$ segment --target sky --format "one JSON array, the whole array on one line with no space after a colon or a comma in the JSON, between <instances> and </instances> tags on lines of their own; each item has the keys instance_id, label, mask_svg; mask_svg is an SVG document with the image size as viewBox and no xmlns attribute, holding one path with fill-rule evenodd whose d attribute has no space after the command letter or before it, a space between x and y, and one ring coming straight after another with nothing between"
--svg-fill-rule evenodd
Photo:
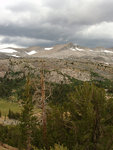
<instances>
[{"instance_id":1,"label":"sky","mask_svg":"<svg viewBox=\"0 0 113 150\"><path fill-rule=\"evenodd\" d=\"M61 44L71 42L82 46L89 47L113 47L113 0L0 0L0 47L10 47L8 46L19 47L40 46L49 47L57 44Z\"/></svg>"}]
</instances>

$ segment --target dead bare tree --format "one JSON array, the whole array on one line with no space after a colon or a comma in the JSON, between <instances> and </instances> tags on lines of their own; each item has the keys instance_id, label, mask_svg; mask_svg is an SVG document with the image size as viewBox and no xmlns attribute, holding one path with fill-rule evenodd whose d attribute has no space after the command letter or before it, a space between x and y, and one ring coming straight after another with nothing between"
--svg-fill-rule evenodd
<instances>
[{"instance_id":1,"label":"dead bare tree","mask_svg":"<svg viewBox=\"0 0 113 150\"><path fill-rule=\"evenodd\" d=\"M51 97L52 92L50 84L46 85L46 88L45 85L46 81L45 80L45 69L44 62L42 61L40 72L40 84L37 80L37 82L34 82L35 92L33 98L36 103L37 103L37 107L41 109L41 119L39 121L42 125L43 142L45 147L47 148L45 149L48 149L47 142L47 110L48 108L47 103L47 99L49 99L50 95Z\"/></svg>"},{"instance_id":2,"label":"dead bare tree","mask_svg":"<svg viewBox=\"0 0 113 150\"><path fill-rule=\"evenodd\" d=\"M45 96L45 83L44 70L42 66L41 75L41 96L42 110L42 122L43 134L43 138L45 145L47 141L47 137L46 139L47 135L47 125L46 112L45 99L46 99Z\"/></svg>"}]
</instances>

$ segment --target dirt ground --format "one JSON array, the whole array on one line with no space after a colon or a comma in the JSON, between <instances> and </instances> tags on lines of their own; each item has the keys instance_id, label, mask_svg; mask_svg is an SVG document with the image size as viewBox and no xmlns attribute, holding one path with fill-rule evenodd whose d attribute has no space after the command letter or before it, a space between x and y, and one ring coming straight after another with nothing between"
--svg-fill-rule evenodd
<instances>
[{"instance_id":1,"label":"dirt ground","mask_svg":"<svg viewBox=\"0 0 113 150\"><path fill-rule=\"evenodd\" d=\"M1 144L0 142L0 150L18 150L18 149L13 147L6 144Z\"/></svg>"}]
</instances>

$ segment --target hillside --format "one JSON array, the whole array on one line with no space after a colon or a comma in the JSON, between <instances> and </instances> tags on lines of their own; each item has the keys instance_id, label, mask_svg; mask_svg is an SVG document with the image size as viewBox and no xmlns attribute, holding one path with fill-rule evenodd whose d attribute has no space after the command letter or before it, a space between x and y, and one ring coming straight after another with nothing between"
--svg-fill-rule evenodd
<instances>
[{"instance_id":1,"label":"hillside","mask_svg":"<svg viewBox=\"0 0 113 150\"><path fill-rule=\"evenodd\" d=\"M20 59L14 58L12 58L8 59L1 59L0 62L0 77L2 77L2 78L7 74L8 77L11 78L20 78L22 77L30 71L33 75L34 76L36 76L40 74L40 70L42 66L42 62L43 60L44 68L46 71L46 76L50 82L58 82L64 81L65 78L67 83L68 81L68 77L74 78L79 80L86 81L92 80L92 73L96 73L97 75L95 78L98 79L100 78L98 76L108 79L112 80L113 69L113 65L112 64L108 64L102 63L97 62L84 59L63 59L45 58L18 58ZM101 77L100 79L102 79Z\"/></svg>"},{"instance_id":2,"label":"hillside","mask_svg":"<svg viewBox=\"0 0 113 150\"><path fill-rule=\"evenodd\" d=\"M5 53L0 52L2 58L0 60L0 136L0 141L7 144L0 144L0 150L7 150L28 149L28 142L30 142L32 146L41 149L47 149L56 150L62 148L62 150L76 150L85 149L98 150L102 149L111 150L113 147L112 143L113 135L112 123L113 97L113 76L112 49L97 48L93 50L68 43L69 44L59 45L49 48L33 47L21 49L7 48ZM45 138L48 138L48 144L44 138L43 114L46 116L46 131ZM42 101L42 93L45 92L45 102ZM45 108L45 115L43 109L43 105Z\"/></svg>"}]
</instances>

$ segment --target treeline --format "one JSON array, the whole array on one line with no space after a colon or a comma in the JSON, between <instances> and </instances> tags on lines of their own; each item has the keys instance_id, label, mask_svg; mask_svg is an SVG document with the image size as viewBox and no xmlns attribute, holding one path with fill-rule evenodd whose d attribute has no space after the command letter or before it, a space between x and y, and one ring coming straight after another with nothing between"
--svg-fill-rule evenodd
<instances>
[{"instance_id":1,"label":"treeline","mask_svg":"<svg viewBox=\"0 0 113 150\"><path fill-rule=\"evenodd\" d=\"M23 85L24 87L25 81L25 77L13 79L9 79L6 75L4 78L0 78L0 98L7 98L11 96L12 95L12 91L13 89L16 90L16 93L19 94L22 87Z\"/></svg>"},{"instance_id":2,"label":"treeline","mask_svg":"<svg viewBox=\"0 0 113 150\"><path fill-rule=\"evenodd\" d=\"M35 116L33 111L34 107L33 95L32 94L33 92L31 86L30 79L27 79L24 91L22 102L23 107L22 112L20 118L20 125L14 126L0 126L0 141L19 148L21 150L25 149L28 150L32 149L36 150L46 149L57 150L61 149L62 150L112 150L113 148L113 106L113 98L106 97L106 93L104 89L97 86L91 83L86 82L77 84L74 82L71 84L60 84L55 85L49 98L45 104L46 114L45 112L46 122L45 127L42 121L42 114L37 116ZM44 108L40 105L40 111ZM41 100L40 103L43 104Z\"/></svg>"}]
</instances>

